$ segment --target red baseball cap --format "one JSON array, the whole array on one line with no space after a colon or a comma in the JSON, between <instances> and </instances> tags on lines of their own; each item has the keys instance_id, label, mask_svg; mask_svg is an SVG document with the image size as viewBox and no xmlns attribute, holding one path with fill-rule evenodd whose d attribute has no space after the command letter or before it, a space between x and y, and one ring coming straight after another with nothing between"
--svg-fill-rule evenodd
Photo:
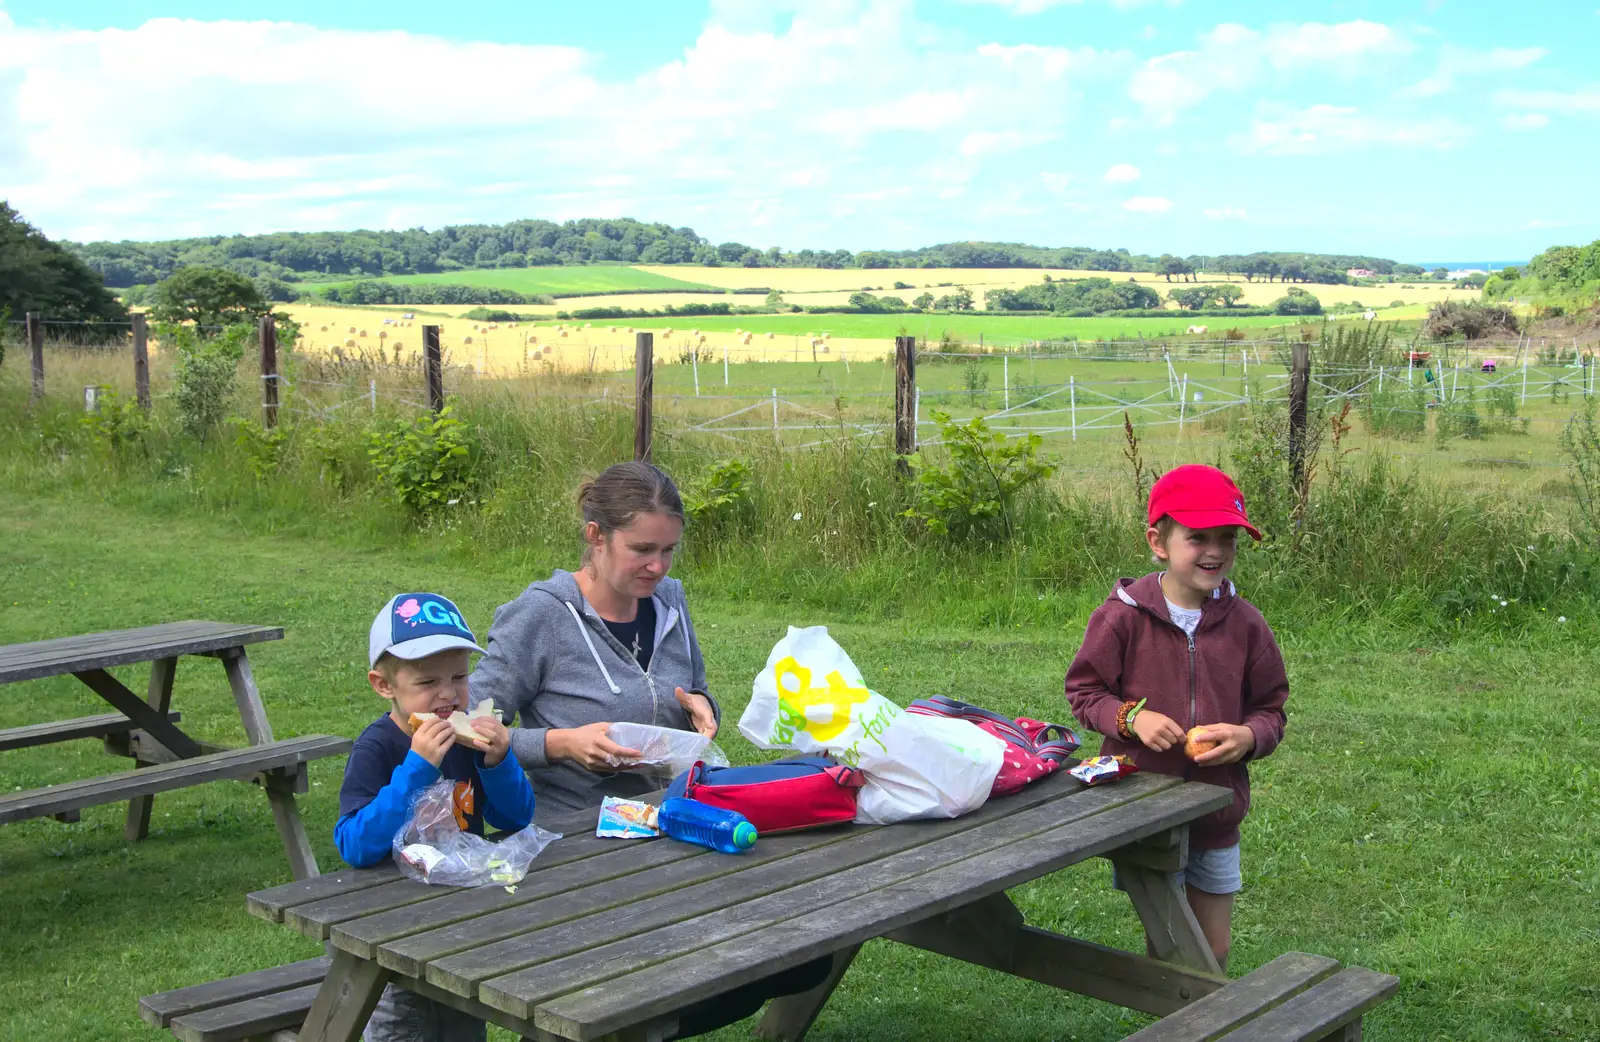
<instances>
[{"instance_id":1,"label":"red baseball cap","mask_svg":"<svg viewBox=\"0 0 1600 1042\"><path fill-rule=\"evenodd\" d=\"M1211 466L1192 464L1177 467L1162 476L1151 488L1148 507L1148 524L1153 526L1163 516L1170 516L1181 525L1191 529L1201 529L1225 526L1240 526L1259 542L1261 534L1247 519L1240 489L1224 472Z\"/></svg>"}]
</instances>

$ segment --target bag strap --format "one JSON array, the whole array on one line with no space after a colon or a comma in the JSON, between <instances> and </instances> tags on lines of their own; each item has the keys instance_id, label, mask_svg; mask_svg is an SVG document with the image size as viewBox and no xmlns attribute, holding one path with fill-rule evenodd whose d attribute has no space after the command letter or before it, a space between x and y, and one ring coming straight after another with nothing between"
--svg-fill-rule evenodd
<instances>
[{"instance_id":1,"label":"bag strap","mask_svg":"<svg viewBox=\"0 0 1600 1042\"><path fill-rule=\"evenodd\" d=\"M693 793L697 787L700 774L706 769L703 761L696 761L686 773L684 794L685 798L694 799Z\"/></svg>"}]
</instances>

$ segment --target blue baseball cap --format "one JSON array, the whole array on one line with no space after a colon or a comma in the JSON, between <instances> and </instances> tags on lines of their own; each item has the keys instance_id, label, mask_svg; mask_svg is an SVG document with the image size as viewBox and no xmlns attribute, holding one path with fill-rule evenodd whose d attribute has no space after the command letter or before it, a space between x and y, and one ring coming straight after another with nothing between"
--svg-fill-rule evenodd
<instances>
[{"instance_id":1,"label":"blue baseball cap","mask_svg":"<svg viewBox=\"0 0 1600 1042\"><path fill-rule=\"evenodd\" d=\"M405 660L421 659L445 650L461 648L484 653L453 602L434 593L405 593L393 597L375 617L369 635L369 666L374 667L384 652Z\"/></svg>"}]
</instances>

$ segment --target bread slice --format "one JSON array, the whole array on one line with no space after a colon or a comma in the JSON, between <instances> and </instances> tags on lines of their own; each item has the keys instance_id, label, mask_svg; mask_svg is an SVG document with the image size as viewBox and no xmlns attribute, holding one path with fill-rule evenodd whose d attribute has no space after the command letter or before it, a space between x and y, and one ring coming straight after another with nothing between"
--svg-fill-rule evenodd
<instances>
[{"instance_id":1,"label":"bread slice","mask_svg":"<svg viewBox=\"0 0 1600 1042\"><path fill-rule=\"evenodd\" d=\"M457 744L481 750L489 745L487 739L472 727L472 721L479 718L494 716L497 711L492 699L487 699L479 704L469 713L458 710L451 713L448 720L454 730L454 739ZM413 713L408 717L408 726L412 733L430 718L430 715Z\"/></svg>"}]
</instances>

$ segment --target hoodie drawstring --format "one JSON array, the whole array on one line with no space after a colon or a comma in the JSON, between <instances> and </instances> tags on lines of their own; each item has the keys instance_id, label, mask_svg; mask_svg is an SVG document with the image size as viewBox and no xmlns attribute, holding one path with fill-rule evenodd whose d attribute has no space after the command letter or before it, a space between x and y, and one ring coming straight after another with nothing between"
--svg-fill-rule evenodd
<instances>
[{"instance_id":1,"label":"hoodie drawstring","mask_svg":"<svg viewBox=\"0 0 1600 1042\"><path fill-rule=\"evenodd\" d=\"M563 601L579 630L590 653L601 672L612 694L618 694L622 691L613 680L599 655L586 626L582 622L577 609L569 602Z\"/></svg>"}]
</instances>

